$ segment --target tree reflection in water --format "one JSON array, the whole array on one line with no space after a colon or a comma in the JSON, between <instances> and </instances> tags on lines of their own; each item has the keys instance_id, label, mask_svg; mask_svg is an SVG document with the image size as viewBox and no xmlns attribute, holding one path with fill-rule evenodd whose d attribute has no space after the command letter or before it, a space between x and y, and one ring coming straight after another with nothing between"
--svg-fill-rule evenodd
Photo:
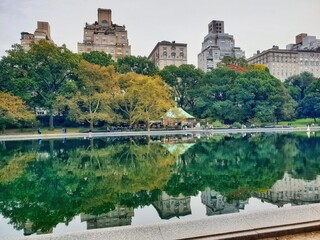
<instances>
[{"instance_id":1,"label":"tree reflection in water","mask_svg":"<svg viewBox=\"0 0 320 240\"><path fill-rule=\"evenodd\" d=\"M108 226L130 224L135 208L153 204L159 215L165 218L190 214L190 197L202 192L202 201L208 208L206 214L227 213L226 205L236 209L243 208L249 197L255 196L277 204L282 201L295 203L318 202L319 196L315 194L311 196L310 192L320 188L320 183L317 179L320 169L320 150L318 137L307 138L299 135L266 135L262 134L253 136L218 136L205 141L199 140L187 146L184 144L176 145L158 142L151 142L146 138L112 138L88 140L44 141L39 145L37 141L13 142L3 142L0 148L0 212L17 229L25 229L25 234L36 232L49 232L59 223L68 223L77 215L81 214L83 220L93 223L92 227L99 227L95 222L100 221L100 226ZM279 181L288 181L295 178L300 184L308 184L308 196L293 194L302 190L292 188L291 184L283 185L293 189L279 189ZM288 196L275 198L277 191L286 191ZM125 219L115 224L119 218Z\"/></svg>"}]
</instances>

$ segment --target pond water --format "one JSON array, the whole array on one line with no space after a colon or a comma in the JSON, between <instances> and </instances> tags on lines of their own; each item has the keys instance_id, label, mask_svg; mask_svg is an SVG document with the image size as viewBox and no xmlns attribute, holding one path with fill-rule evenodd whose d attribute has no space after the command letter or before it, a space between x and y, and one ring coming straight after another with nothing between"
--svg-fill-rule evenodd
<instances>
[{"instance_id":1,"label":"pond water","mask_svg":"<svg viewBox=\"0 0 320 240\"><path fill-rule=\"evenodd\" d=\"M262 209L288 207L319 202L320 180L320 138L314 134L308 137L306 133L283 134L221 135L203 138L194 138L190 135L186 136L117 138L78 139L19 141L0 142L0 238L49 233L57 234L99 228L157 223L165 221L178 221L222 214L251 211L258 211Z\"/></svg>"}]
</instances>

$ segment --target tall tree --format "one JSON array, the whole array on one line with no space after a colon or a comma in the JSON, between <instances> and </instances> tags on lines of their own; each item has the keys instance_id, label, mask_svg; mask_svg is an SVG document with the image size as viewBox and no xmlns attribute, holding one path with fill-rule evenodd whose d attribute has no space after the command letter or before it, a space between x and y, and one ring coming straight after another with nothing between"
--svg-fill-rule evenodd
<instances>
[{"instance_id":1,"label":"tall tree","mask_svg":"<svg viewBox=\"0 0 320 240\"><path fill-rule=\"evenodd\" d=\"M129 73L125 75L120 77L119 81L121 88L121 94L118 101L120 109L126 116L128 120L130 125L139 121L144 121L149 129L151 120L159 120L162 115L169 109L173 106L173 102L167 84L158 76L151 77L147 76L140 75L132 73Z\"/></svg>"},{"instance_id":2,"label":"tall tree","mask_svg":"<svg viewBox=\"0 0 320 240\"><path fill-rule=\"evenodd\" d=\"M300 101L298 106L297 107L297 112L299 117L309 117L313 118L316 123L316 118L320 117L320 79L314 79L305 90L304 93L304 98Z\"/></svg>"},{"instance_id":3,"label":"tall tree","mask_svg":"<svg viewBox=\"0 0 320 240\"><path fill-rule=\"evenodd\" d=\"M24 51L21 45L15 44L11 49L7 51L7 56L2 57L0 64L0 91L10 92L14 95L20 97L30 105L32 105L33 90L35 85L31 75L32 67L31 61L30 54Z\"/></svg>"},{"instance_id":4,"label":"tall tree","mask_svg":"<svg viewBox=\"0 0 320 240\"><path fill-rule=\"evenodd\" d=\"M300 117L309 117L314 119L314 122L316 122L316 118L319 118L320 116L320 94L318 93L311 93L313 94L309 94L302 99L299 104L297 108L298 113Z\"/></svg>"},{"instance_id":5,"label":"tall tree","mask_svg":"<svg viewBox=\"0 0 320 240\"><path fill-rule=\"evenodd\" d=\"M178 106L188 110L193 108L195 103L195 98L191 92L197 87L199 82L204 75L205 74L201 70L197 69L192 65L183 64L178 67L173 65L167 66L162 70L160 71L159 75L165 80L167 84L171 86L173 95Z\"/></svg>"},{"instance_id":6,"label":"tall tree","mask_svg":"<svg viewBox=\"0 0 320 240\"><path fill-rule=\"evenodd\" d=\"M70 97L60 96L58 106L68 106L69 110L69 118L78 122L85 122L89 123L91 131L92 130L97 120L111 122L115 116L112 107L113 100L119 92L119 88L116 80L114 66L103 67L83 61L82 60L76 73L77 77L77 90L75 90L75 95L71 95Z\"/></svg>"},{"instance_id":7,"label":"tall tree","mask_svg":"<svg viewBox=\"0 0 320 240\"><path fill-rule=\"evenodd\" d=\"M285 80L285 85L289 91L290 94L295 101L299 103L305 96L305 91L312 82L316 80L315 79L312 73L306 72L302 72L301 74L290 77L289 78Z\"/></svg>"},{"instance_id":8,"label":"tall tree","mask_svg":"<svg viewBox=\"0 0 320 240\"><path fill-rule=\"evenodd\" d=\"M273 77L266 71L249 71L244 73L240 73L223 68L220 68L207 73L194 93L197 97L195 112L198 116L206 118L217 118L227 122L233 122L237 121L245 123L254 119L264 122L271 122L286 118L292 117L294 113L294 102L281 82Z\"/></svg>"},{"instance_id":9,"label":"tall tree","mask_svg":"<svg viewBox=\"0 0 320 240\"><path fill-rule=\"evenodd\" d=\"M44 41L39 41L39 43L32 43L31 48L27 53L23 53L22 47L16 46L11 50L7 51L9 55L2 59L1 64L0 71L5 71L6 75L4 80L8 81L7 85L12 84L13 88L6 89L26 100L30 100L34 107L48 109L50 118L49 124L49 128L53 130L53 119L54 113L53 108L62 86L71 78L74 71L78 66L80 57L67 49L65 45L59 47L53 44L48 43ZM23 93L21 87L24 87L26 93Z\"/></svg>"}]
</instances>

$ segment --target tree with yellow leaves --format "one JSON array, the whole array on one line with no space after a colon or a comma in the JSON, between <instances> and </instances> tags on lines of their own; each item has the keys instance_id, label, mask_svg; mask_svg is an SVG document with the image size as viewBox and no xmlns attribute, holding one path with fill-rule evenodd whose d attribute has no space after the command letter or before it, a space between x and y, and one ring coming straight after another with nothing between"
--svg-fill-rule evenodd
<instances>
[{"instance_id":1,"label":"tree with yellow leaves","mask_svg":"<svg viewBox=\"0 0 320 240\"><path fill-rule=\"evenodd\" d=\"M18 97L5 92L0 92L0 126L2 130L3 133L5 129L8 124L16 124L22 121L28 122L29 121L33 121L35 118L34 114L33 114L29 111L28 110L24 102Z\"/></svg>"},{"instance_id":2,"label":"tree with yellow leaves","mask_svg":"<svg viewBox=\"0 0 320 240\"><path fill-rule=\"evenodd\" d=\"M95 122L98 121L104 121L111 122L114 118L116 116L112 109L113 100L118 93L119 89L115 76L116 74L113 66L104 67L86 62L87 61L81 61L79 68L76 74L77 76L77 82L76 80L77 88L75 94L69 98L65 96L59 96L59 102L58 107L67 106L69 109L69 118L78 122L87 122L90 126L90 130L92 130Z\"/></svg>"},{"instance_id":3,"label":"tree with yellow leaves","mask_svg":"<svg viewBox=\"0 0 320 240\"><path fill-rule=\"evenodd\" d=\"M127 73L119 76L119 83L121 90L121 94L119 95L118 102L120 110L122 111L128 120L130 126L135 123L139 121L144 121L150 131L150 121L155 120L159 120L162 115L169 109L173 106L174 103L170 94L168 85L158 76L146 76L133 73Z\"/></svg>"}]
</instances>

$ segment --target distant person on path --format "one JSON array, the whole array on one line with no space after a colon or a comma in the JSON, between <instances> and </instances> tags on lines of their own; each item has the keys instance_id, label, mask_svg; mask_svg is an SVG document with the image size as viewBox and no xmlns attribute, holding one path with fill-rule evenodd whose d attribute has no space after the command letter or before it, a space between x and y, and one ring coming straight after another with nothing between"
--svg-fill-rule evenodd
<instances>
[{"instance_id":1,"label":"distant person on path","mask_svg":"<svg viewBox=\"0 0 320 240\"><path fill-rule=\"evenodd\" d=\"M38 128L38 134L42 134L42 132L41 128Z\"/></svg>"},{"instance_id":2,"label":"distant person on path","mask_svg":"<svg viewBox=\"0 0 320 240\"><path fill-rule=\"evenodd\" d=\"M89 138L92 138L92 129L90 129L89 132Z\"/></svg>"}]
</instances>

